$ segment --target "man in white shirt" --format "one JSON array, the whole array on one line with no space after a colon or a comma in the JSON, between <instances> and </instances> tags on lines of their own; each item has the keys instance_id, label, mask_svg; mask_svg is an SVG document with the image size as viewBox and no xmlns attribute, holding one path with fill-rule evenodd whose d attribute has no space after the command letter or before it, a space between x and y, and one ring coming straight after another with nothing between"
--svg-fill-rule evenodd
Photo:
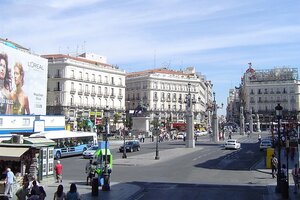
<instances>
[{"instance_id":1,"label":"man in white shirt","mask_svg":"<svg viewBox=\"0 0 300 200\"><path fill-rule=\"evenodd\" d=\"M9 167L8 169L7 167L7 175L5 181L5 193L4 193L7 197L9 193L9 197L12 198L13 196L13 187L14 181L15 177L14 179L14 174Z\"/></svg>"}]
</instances>

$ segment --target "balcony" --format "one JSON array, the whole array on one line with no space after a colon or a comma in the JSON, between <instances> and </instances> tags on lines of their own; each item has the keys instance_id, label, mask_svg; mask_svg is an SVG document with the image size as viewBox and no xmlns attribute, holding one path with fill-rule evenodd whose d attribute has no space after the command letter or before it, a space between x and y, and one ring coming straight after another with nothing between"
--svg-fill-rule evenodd
<instances>
[{"instance_id":1,"label":"balcony","mask_svg":"<svg viewBox=\"0 0 300 200\"><path fill-rule=\"evenodd\" d=\"M123 95L119 94L118 97L118 99L123 99Z\"/></svg>"},{"instance_id":2,"label":"balcony","mask_svg":"<svg viewBox=\"0 0 300 200\"><path fill-rule=\"evenodd\" d=\"M70 94L75 94L76 93L76 89L72 88L71 87Z\"/></svg>"},{"instance_id":3,"label":"balcony","mask_svg":"<svg viewBox=\"0 0 300 200\"><path fill-rule=\"evenodd\" d=\"M172 98L172 102L176 102L176 98Z\"/></svg>"},{"instance_id":4,"label":"balcony","mask_svg":"<svg viewBox=\"0 0 300 200\"><path fill-rule=\"evenodd\" d=\"M78 92L78 95L82 95L83 94L83 90L81 88Z\"/></svg>"},{"instance_id":5,"label":"balcony","mask_svg":"<svg viewBox=\"0 0 300 200\"><path fill-rule=\"evenodd\" d=\"M165 98L161 98L161 101L164 102L165 100Z\"/></svg>"},{"instance_id":6,"label":"balcony","mask_svg":"<svg viewBox=\"0 0 300 200\"><path fill-rule=\"evenodd\" d=\"M96 83L96 80L94 79L92 79L91 82Z\"/></svg>"},{"instance_id":7,"label":"balcony","mask_svg":"<svg viewBox=\"0 0 300 200\"><path fill-rule=\"evenodd\" d=\"M56 74L55 73L54 78L62 78L61 74Z\"/></svg>"},{"instance_id":8,"label":"balcony","mask_svg":"<svg viewBox=\"0 0 300 200\"><path fill-rule=\"evenodd\" d=\"M110 98L115 98L115 96L116 95L112 94L111 93Z\"/></svg>"},{"instance_id":9,"label":"balcony","mask_svg":"<svg viewBox=\"0 0 300 200\"><path fill-rule=\"evenodd\" d=\"M70 79L74 79L73 80L76 78L74 77L76 76L72 75L71 74Z\"/></svg>"},{"instance_id":10,"label":"balcony","mask_svg":"<svg viewBox=\"0 0 300 200\"><path fill-rule=\"evenodd\" d=\"M96 92L94 91L92 91L91 94L91 96L96 96Z\"/></svg>"},{"instance_id":11,"label":"balcony","mask_svg":"<svg viewBox=\"0 0 300 200\"><path fill-rule=\"evenodd\" d=\"M167 100L165 101L170 102L171 100L171 98L167 98Z\"/></svg>"},{"instance_id":12,"label":"balcony","mask_svg":"<svg viewBox=\"0 0 300 200\"><path fill-rule=\"evenodd\" d=\"M53 91L62 91L61 88L57 87L53 89L55 90Z\"/></svg>"},{"instance_id":13,"label":"balcony","mask_svg":"<svg viewBox=\"0 0 300 200\"><path fill-rule=\"evenodd\" d=\"M97 95L97 97L102 97L104 95L100 92L98 92Z\"/></svg>"},{"instance_id":14,"label":"balcony","mask_svg":"<svg viewBox=\"0 0 300 200\"><path fill-rule=\"evenodd\" d=\"M143 100L147 100L147 96L145 96L144 95Z\"/></svg>"},{"instance_id":15,"label":"balcony","mask_svg":"<svg viewBox=\"0 0 300 200\"><path fill-rule=\"evenodd\" d=\"M90 96L90 91L88 90L87 89L84 93L84 95L88 96L89 94Z\"/></svg>"},{"instance_id":16,"label":"balcony","mask_svg":"<svg viewBox=\"0 0 300 200\"><path fill-rule=\"evenodd\" d=\"M108 98L110 96L108 94L104 94L104 98Z\"/></svg>"},{"instance_id":17,"label":"balcony","mask_svg":"<svg viewBox=\"0 0 300 200\"><path fill-rule=\"evenodd\" d=\"M158 101L158 97L153 97L153 101Z\"/></svg>"}]
</instances>

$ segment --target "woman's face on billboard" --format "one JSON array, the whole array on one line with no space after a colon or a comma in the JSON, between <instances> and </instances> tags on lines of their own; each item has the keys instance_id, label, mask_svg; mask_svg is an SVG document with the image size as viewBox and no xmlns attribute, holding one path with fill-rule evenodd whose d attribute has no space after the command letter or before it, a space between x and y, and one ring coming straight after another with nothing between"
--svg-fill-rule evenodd
<instances>
[{"instance_id":1,"label":"woman's face on billboard","mask_svg":"<svg viewBox=\"0 0 300 200\"><path fill-rule=\"evenodd\" d=\"M0 62L0 79L4 79L5 78L6 70L6 63L4 59L1 59Z\"/></svg>"},{"instance_id":2,"label":"woman's face on billboard","mask_svg":"<svg viewBox=\"0 0 300 200\"><path fill-rule=\"evenodd\" d=\"M20 85L22 82L22 77L20 73L20 69L18 67L14 67L14 77L15 83L16 85Z\"/></svg>"}]
</instances>

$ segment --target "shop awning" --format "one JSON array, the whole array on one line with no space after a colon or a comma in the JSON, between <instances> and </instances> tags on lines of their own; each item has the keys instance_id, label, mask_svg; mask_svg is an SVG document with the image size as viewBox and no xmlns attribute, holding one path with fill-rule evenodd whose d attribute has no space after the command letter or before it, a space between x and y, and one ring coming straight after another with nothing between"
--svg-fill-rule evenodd
<instances>
[{"instance_id":1,"label":"shop awning","mask_svg":"<svg viewBox=\"0 0 300 200\"><path fill-rule=\"evenodd\" d=\"M13 147L15 148L7 147L0 147L0 160L4 160L5 161L10 160L15 161L19 161L21 156L30 148L26 148L22 147L23 148L19 148Z\"/></svg>"}]
</instances>

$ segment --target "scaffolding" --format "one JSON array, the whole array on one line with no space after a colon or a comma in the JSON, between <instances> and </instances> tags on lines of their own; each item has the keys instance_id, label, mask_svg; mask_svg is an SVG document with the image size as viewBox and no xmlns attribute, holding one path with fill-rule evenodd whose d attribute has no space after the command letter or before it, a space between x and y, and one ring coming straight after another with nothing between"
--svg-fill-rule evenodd
<instances>
[{"instance_id":1,"label":"scaffolding","mask_svg":"<svg viewBox=\"0 0 300 200\"><path fill-rule=\"evenodd\" d=\"M262 81L279 81L277 80L283 81L298 80L298 69L296 68L281 67L281 68L268 69L264 70L256 70L252 75L250 80L251 82Z\"/></svg>"}]
</instances>

